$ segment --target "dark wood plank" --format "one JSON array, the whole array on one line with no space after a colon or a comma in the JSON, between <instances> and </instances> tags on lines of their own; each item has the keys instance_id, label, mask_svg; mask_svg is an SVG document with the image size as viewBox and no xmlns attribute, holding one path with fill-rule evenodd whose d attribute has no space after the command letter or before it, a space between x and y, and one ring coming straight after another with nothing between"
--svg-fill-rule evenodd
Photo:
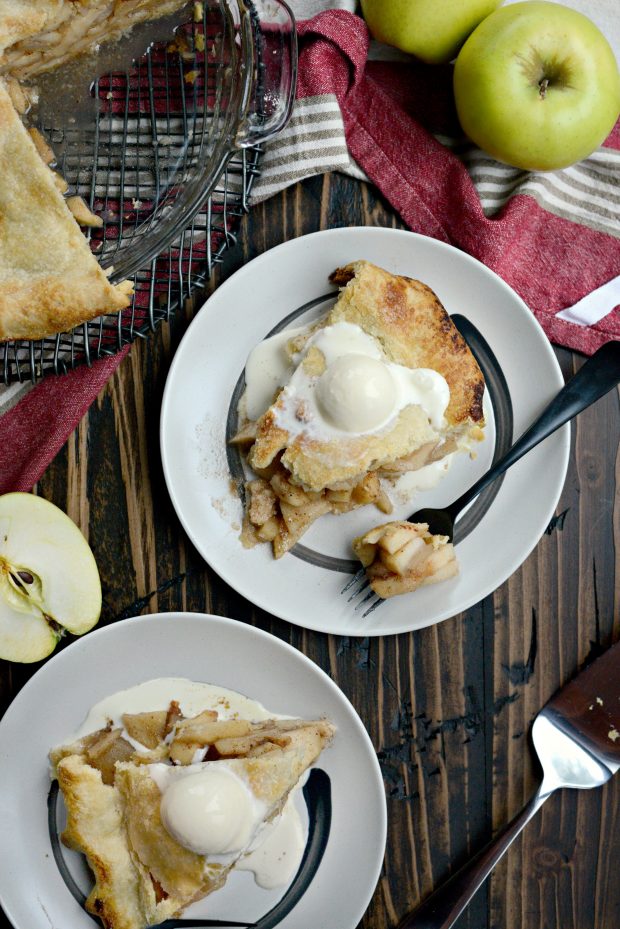
<instances>
[{"instance_id":1,"label":"dark wood plank","mask_svg":"<svg viewBox=\"0 0 620 929\"><path fill-rule=\"evenodd\" d=\"M267 630L298 648L329 673L353 703L372 737L384 775L389 817L388 849L379 885L360 927L374 929L390 928L515 813L535 789L538 773L528 736L531 721L549 696L585 662L620 636L617 560L620 526L617 489L620 401L616 391L582 415L575 426L568 478L553 523L525 564L497 591L465 613L432 628L382 639L344 638L311 633L285 623L250 605L206 566L181 529L167 495L159 457L158 432L160 401L171 357L194 310L190 306L175 322L135 347L39 483L38 492L65 509L88 536L100 568L104 591L103 625L136 613L178 609L224 613ZM615 780L599 791L553 797L508 854L457 924L470 929L616 929L620 924L620 883L616 877L620 852L620 781ZM371 188L338 175L313 178L254 208L243 222L238 246L229 252L208 290L256 255L280 242L322 228L356 224L402 226ZM0 711L4 709L36 668L0 663ZM558 358L567 377L583 360L559 349Z\"/></svg>"}]
</instances>

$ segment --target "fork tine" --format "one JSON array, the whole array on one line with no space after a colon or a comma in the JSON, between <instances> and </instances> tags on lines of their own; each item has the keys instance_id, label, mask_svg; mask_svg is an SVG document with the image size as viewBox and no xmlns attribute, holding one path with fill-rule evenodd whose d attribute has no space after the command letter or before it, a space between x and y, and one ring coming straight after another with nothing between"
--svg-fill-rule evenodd
<instances>
[{"instance_id":1,"label":"fork tine","mask_svg":"<svg viewBox=\"0 0 620 929\"><path fill-rule=\"evenodd\" d=\"M347 583L341 590L341 595L354 588L346 602L349 603L365 592L369 587L370 583L366 575L365 569L361 568ZM384 602L383 599L375 595L374 591L370 589L363 598L357 604L353 609L357 612L359 610L370 604L362 614L362 618L366 618ZM355 589L356 583L360 585ZM373 596L375 599L373 603Z\"/></svg>"},{"instance_id":2,"label":"fork tine","mask_svg":"<svg viewBox=\"0 0 620 929\"><path fill-rule=\"evenodd\" d=\"M372 598L376 596L372 588L366 595L354 608L356 612L364 607L365 604L369 602Z\"/></svg>"},{"instance_id":3,"label":"fork tine","mask_svg":"<svg viewBox=\"0 0 620 929\"><path fill-rule=\"evenodd\" d=\"M366 611L362 614L362 618L365 619L370 615L380 606L385 602L383 598L377 597L374 603L372 603Z\"/></svg>"},{"instance_id":4,"label":"fork tine","mask_svg":"<svg viewBox=\"0 0 620 929\"><path fill-rule=\"evenodd\" d=\"M349 603L363 593L367 589L369 585L369 581L366 579L364 579L360 586L352 592L347 601Z\"/></svg>"},{"instance_id":5,"label":"fork tine","mask_svg":"<svg viewBox=\"0 0 620 929\"><path fill-rule=\"evenodd\" d=\"M365 576L365 570L363 567L358 570L356 574L352 576L345 586L342 589L340 593L341 595L348 591L354 584L362 580Z\"/></svg>"}]
</instances>

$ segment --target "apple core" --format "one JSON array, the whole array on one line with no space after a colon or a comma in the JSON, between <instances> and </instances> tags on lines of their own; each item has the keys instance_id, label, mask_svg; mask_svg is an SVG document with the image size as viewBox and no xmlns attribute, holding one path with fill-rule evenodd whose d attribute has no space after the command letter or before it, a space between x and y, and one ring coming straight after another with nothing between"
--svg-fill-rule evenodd
<instances>
[{"instance_id":1,"label":"apple core","mask_svg":"<svg viewBox=\"0 0 620 929\"><path fill-rule=\"evenodd\" d=\"M29 493L11 493L0 496L0 658L21 662L32 662L44 658L53 651L65 630L78 635L88 631L98 621L101 609L101 586L97 567L88 543L72 520L56 506L42 498Z\"/></svg>"}]
</instances>

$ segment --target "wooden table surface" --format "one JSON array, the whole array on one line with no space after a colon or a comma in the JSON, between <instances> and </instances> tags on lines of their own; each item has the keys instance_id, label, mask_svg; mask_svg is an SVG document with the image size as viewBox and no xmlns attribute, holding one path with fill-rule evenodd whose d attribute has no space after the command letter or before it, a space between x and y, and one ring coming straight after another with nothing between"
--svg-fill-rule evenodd
<instances>
[{"instance_id":1,"label":"wooden table surface","mask_svg":"<svg viewBox=\"0 0 620 929\"><path fill-rule=\"evenodd\" d=\"M370 929L390 928L521 808L536 786L538 774L528 734L532 720L542 705L581 665L620 636L620 573L616 571L620 529L616 476L619 472L620 405L617 390L580 416L573 428L569 473L554 520L525 564L496 592L460 616L414 633L374 639L341 638L306 631L270 616L242 598L207 567L185 536L168 498L159 455L158 430L161 397L169 365L192 311L133 349L39 483L36 491L68 512L90 541L101 573L105 601L100 624L116 623L133 614L172 610L208 611L252 623L294 645L328 672L352 702L371 735L384 775L388 814L387 853L378 886L360 926ZM620 925L620 777L596 791L566 791L549 800L456 924L463 929L618 929ZM212 287L254 256L288 239L323 228L352 225L401 226L399 221L369 187L341 176L313 178L255 208L243 221L238 245L228 255ZM0 712L37 668L0 662ZM565 350L556 351L565 377L573 373L584 359ZM297 929L345 929L335 925Z\"/></svg>"}]
</instances>

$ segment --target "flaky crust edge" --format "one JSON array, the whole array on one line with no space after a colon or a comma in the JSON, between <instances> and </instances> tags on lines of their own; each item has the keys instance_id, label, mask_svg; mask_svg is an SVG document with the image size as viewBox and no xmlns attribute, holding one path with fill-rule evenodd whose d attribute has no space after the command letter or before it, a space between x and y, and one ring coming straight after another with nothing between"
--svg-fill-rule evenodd
<instances>
[{"instance_id":1,"label":"flaky crust edge","mask_svg":"<svg viewBox=\"0 0 620 929\"><path fill-rule=\"evenodd\" d=\"M330 281L341 288L338 303L330 315L332 321L342 318L358 323L381 343L390 360L412 367L428 367L440 373L446 380L450 389L450 401L445 415L449 426L484 425L482 402L485 386L484 377L470 349L434 291L419 280L389 273L365 260L360 260L338 268L330 276ZM381 313L364 314L364 307L372 302L381 307ZM381 327L376 327L375 320L380 315ZM415 329L415 341L411 336Z\"/></svg>"}]
</instances>

